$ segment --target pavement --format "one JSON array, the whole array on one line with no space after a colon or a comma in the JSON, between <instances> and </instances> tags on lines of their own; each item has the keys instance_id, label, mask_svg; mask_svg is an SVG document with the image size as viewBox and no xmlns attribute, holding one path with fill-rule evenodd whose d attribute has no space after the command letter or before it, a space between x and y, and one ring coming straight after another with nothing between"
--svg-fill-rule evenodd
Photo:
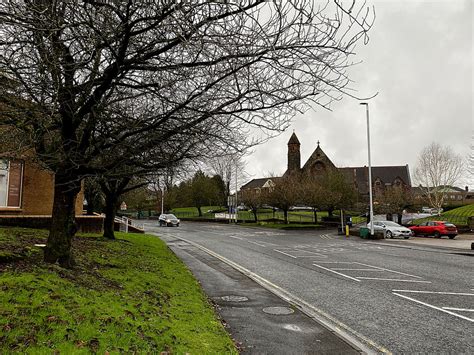
<instances>
[{"instance_id":1,"label":"pavement","mask_svg":"<svg viewBox=\"0 0 474 355\"><path fill-rule=\"evenodd\" d=\"M324 325L324 320L314 318L311 314L285 300L284 294L279 294L277 285L275 288L264 286L256 279L236 267L229 261L220 259L207 250L193 243L173 237L162 237L179 258L185 263L200 283L219 314L225 327L234 340L242 354L338 354L381 353L377 350L348 337L336 328ZM474 241L474 234L458 235L455 240L413 237L408 240L402 239L390 239L374 241L374 243L384 243L395 247L410 248L452 253L463 252L474 255L471 245Z\"/></svg>"}]
</instances>

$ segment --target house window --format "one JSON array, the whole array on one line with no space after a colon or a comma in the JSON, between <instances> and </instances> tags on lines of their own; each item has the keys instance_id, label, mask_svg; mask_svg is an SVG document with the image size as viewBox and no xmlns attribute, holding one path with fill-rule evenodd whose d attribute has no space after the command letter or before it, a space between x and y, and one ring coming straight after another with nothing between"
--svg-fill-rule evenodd
<instances>
[{"instance_id":1,"label":"house window","mask_svg":"<svg viewBox=\"0 0 474 355\"><path fill-rule=\"evenodd\" d=\"M21 205L22 182L23 178L23 164L19 161L3 159L0 159L0 208L19 208Z\"/></svg>"}]
</instances>

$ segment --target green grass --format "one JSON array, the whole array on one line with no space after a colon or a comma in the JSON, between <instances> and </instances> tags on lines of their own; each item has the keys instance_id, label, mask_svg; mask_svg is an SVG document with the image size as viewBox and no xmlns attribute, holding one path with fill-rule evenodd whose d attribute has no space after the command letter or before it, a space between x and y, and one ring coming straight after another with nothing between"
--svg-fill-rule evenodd
<instances>
[{"instance_id":1,"label":"green grass","mask_svg":"<svg viewBox=\"0 0 474 355\"><path fill-rule=\"evenodd\" d=\"M459 226L468 224L468 218L474 216L474 204L470 204L465 206L453 209L443 213L439 216L432 216L420 219L414 220L413 223L416 224L422 223L426 221L433 220L438 220L447 221L455 224Z\"/></svg>"},{"instance_id":2,"label":"green grass","mask_svg":"<svg viewBox=\"0 0 474 355\"><path fill-rule=\"evenodd\" d=\"M117 233L118 239L114 241L107 241L96 235L79 235L74 242L75 255L78 266L72 270L66 270L57 266L43 263L41 250L32 244L45 241L47 231L12 228L0 228L0 251L5 255L16 255L17 261L0 263L0 353L20 352L36 354L67 353L157 353L164 351L175 353L237 353L236 349L193 276L180 260L157 238L150 235Z\"/></svg>"}]
</instances>

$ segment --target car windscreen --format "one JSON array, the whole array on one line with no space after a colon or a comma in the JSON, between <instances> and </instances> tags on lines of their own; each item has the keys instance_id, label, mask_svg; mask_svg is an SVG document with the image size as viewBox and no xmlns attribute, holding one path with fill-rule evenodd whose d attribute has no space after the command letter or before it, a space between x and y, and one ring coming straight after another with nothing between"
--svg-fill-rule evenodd
<instances>
[{"instance_id":1,"label":"car windscreen","mask_svg":"<svg viewBox=\"0 0 474 355\"><path fill-rule=\"evenodd\" d=\"M396 227L400 227L400 225L394 222L390 221L387 221L382 223L386 224L384 225Z\"/></svg>"}]
</instances>

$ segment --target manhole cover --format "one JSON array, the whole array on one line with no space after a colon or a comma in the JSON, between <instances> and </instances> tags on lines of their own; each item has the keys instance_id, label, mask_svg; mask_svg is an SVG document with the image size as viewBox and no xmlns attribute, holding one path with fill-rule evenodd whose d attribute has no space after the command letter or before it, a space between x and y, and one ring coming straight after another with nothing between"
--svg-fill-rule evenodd
<instances>
[{"instance_id":1,"label":"manhole cover","mask_svg":"<svg viewBox=\"0 0 474 355\"><path fill-rule=\"evenodd\" d=\"M225 301L232 302L243 302L248 301L248 298L244 296L241 296L232 295L228 296L223 296L219 298L223 300Z\"/></svg>"},{"instance_id":2,"label":"manhole cover","mask_svg":"<svg viewBox=\"0 0 474 355\"><path fill-rule=\"evenodd\" d=\"M267 307L263 309L263 313L264 312L268 314L279 315L286 315L294 313L294 310L288 307Z\"/></svg>"}]
</instances>

